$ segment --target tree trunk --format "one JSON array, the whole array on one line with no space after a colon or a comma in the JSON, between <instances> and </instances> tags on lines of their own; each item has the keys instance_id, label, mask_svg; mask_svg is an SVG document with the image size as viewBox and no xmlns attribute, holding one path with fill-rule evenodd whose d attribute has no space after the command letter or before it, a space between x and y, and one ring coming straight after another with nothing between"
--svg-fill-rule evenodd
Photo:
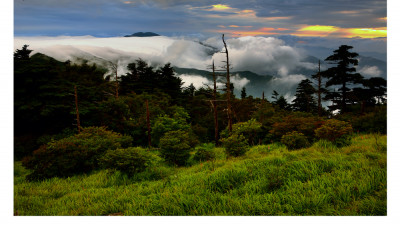
<instances>
[{"instance_id":1,"label":"tree trunk","mask_svg":"<svg viewBox=\"0 0 400 225\"><path fill-rule=\"evenodd\" d=\"M227 89L227 105L228 123L228 129L230 134L232 131L232 121L231 104L231 99L230 80L230 73L229 71L230 67L229 60L229 56L227 47L226 43L224 39L224 35L223 33L222 38L224 44L226 57L226 71Z\"/></svg>"},{"instance_id":2,"label":"tree trunk","mask_svg":"<svg viewBox=\"0 0 400 225\"><path fill-rule=\"evenodd\" d=\"M341 113L344 113L346 109L346 84L344 80L342 87L342 98L341 105L342 103L341 109Z\"/></svg>"},{"instance_id":3,"label":"tree trunk","mask_svg":"<svg viewBox=\"0 0 400 225\"><path fill-rule=\"evenodd\" d=\"M218 136L219 138L218 129L218 114L217 110L216 93L217 92L216 79L215 69L214 60L212 65L213 73L213 82L214 82L213 97L214 104L213 105L214 115L215 133L215 144L217 147L218 143Z\"/></svg>"}]
</instances>

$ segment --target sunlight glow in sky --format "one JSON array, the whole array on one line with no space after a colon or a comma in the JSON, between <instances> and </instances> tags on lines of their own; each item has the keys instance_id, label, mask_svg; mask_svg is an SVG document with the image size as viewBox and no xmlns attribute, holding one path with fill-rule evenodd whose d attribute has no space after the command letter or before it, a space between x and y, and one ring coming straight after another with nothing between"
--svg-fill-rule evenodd
<instances>
[{"instance_id":1,"label":"sunlight glow in sky","mask_svg":"<svg viewBox=\"0 0 400 225\"><path fill-rule=\"evenodd\" d=\"M387 38L387 17L386 0L354 0L350 1L334 0L327 1L311 0L282 1L278 0L255 0L248 2L241 0L216 1L212 0L145 0L83 0L79 1L69 0L14 0L14 36L77 36L88 35L100 37L122 36L136 32L145 32L149 31L168 36L184 35L210 36L224 34L232 36L268 36L293 35L301 37L358 38Z\"/></svg>"}]
</instances>

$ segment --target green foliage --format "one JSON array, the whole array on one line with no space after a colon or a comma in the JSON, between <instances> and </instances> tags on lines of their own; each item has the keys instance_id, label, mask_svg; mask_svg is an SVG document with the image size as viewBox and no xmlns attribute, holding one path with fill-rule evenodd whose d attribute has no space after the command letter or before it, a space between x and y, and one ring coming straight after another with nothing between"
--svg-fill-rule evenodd
<instances>
[{"instance_id":1,"label":"green foliage","mask_svg":"<svg viewBox=\"0 0 400 225\"><path fill-rule=\"evenodd\" d=\"M285 145L289 150L293 150L303 148L309 147L310 145L305 135L299 132L295 131L291 132L290 132L282 136L281 141L281 143Z\"/></svg>"},{"instance_id":2,"label":"green foliage","mask_svg":"<svg viewBox=\"0 0 400 225\"><path fill-rule=\"evenodd\" d=\"M351 124L347 122L334 119L330 119L325 122L321 127L315 130L316 135L318 138L328 140L334 143L339 147L349 145L351 142L350 134L351 134L353 130Z\"/></svg>"},{"instance_id":3,"label":"green foliage","mask_svg":"<svg viewBox=\"0 0 400 225\"><path fill-rule=\"evenodd\" d=\"M152 134L152 142L156 145L158 145L161 137L165 134L170 131L179 131L177 130L189 131L190 129L190 124L187 123L187 119L189 119L189 116L187 112L181 107L175 107L173 111L174 111L172 116L164 115L161 116L157 118L153 126L152 127L151 136Z\"/></svg>"},{"instance_id":4,"label":"green foliage","mask_svg":"<svg viewBox=\"0 0 400 225\"><path fill-rule=\"evenodd\" d=\"M233 156L235 157L244 155L249 149L249 147L248 143L246 139L243 135L239 134L234 134L226 138L224 138L220 140L228 156Z\"/></svg>"},{"instance_id":5,"label":"green foliage","mask_svg":"<svg viewBox=\"0 0 400 225\"><path fill-rule=\"evenodd\" d=\"M128 136L124 136L120 134L106 130L104 127L89 127L82 129L81 133L55 141L51 141L47 145L43 145L38 149L34 151L32 156L25 157L23 160L23 165L27 168L33 170L33 171L27 178L32 180L48 178L56 176L66 177L85 172L88 172L97 168L99 159L107 150L127 147L132 143L132 138Z\"/></svg>"},{"instance_id":6,"label":"green foliage","mask_svg":"<svg viewBox=\"0 0 400 225\"><path fill-rule=\"evenodd\" d=\"M250 119L249 121L245 122L240 122L232 125L232 134L243 135L247 140L249 144L250 142L253 146L255 143L255 138L261 130L262 124L254 119Z\"/></svg>"},{"instance_id":7,"label":"green foliage","mask_svg":"<svg viewBox=\"0 0 400 225\"><path fill-rule=\"evenodd\" d=\"M180 130L173 131L168 131L160 140L160 151L161 155L167 162L172 163L176 165L181 166L185 165L190 156L191 147L190 144L189 135L187 132Z\"/></svg>"},{"instance_id":8,"label":"green foliage","mask_svg":"<svg viewBox=\"0 0 400 225\"><path fill-rule=\"evenodd\" d=\"M216 155L214 151L215 145L211 143L206 144L206 143L196 147L196 152L194 156L194 160L199 161L205 161L214 160L216 157Z\"/></svg>"},{"instance_id":9,"label":"green foliage","mask_svg":"<svg viewBox=\"0 0 400 225\"><path fill-rule=\"evenodd\" d=\"M101 167L108 169L115 169L120 171L126 173L131 176L135 174L143 171L147 168L153 166L157 161L158 157L152 153L143 148L139 147L131 147L123 149L109 150L99 159Z\"/></svg>"}]
</instances>

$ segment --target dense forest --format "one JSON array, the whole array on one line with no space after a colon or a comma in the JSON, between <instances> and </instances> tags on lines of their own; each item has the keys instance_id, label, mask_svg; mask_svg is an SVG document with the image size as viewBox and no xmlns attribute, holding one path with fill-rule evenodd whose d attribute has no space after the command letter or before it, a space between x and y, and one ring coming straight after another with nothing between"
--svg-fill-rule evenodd
<instances>
[{"instance_id":1,"label":"dense forest","mask_svg":"<svg viewBox=\"0 0 400 225\"><path fill-rule=\"evenodd\" d=\"M337 143L345 144L347 136L353 132L386 134L386 79L375 77L367 79L355 71L358 53L350 52L351 46L342 45L324 60L333 64L329 69L312 75L313 80L305 79L298 84L295 99L290 103L275 90L271 93L270 102L266 97L258 98L248 96L244 87L239 98L232 94L233 85L227 82L224 90L207 86L197 89L192 85L183 88L181 79L175 76L173 67L168 63L155 69L142 59L138 59L127 66L129 72L125 74L117 74L116 68L107 69L85 63L78 65L69 61L61 62L40 53L30 56L32 51L25 45L14 53L14 91L15 159L25 158L26 165L36 168L42 157L39 153L49 151L48 146L86 132L88 128L104 132L114 132L129 139L125 146L162 148L160 140L178 138L180 144L187 142L188 146L179 146L190 150L202 143L213 143L217 146L221 145L253 145L280 142L293 148L304 147L324 138ZM176 165L185 165L188 156L184 154L182 161L173 159ZM331 102L327 109L321 106L323 101ZM240 155L242 150L236 149L237 153L231 153ZM37 175L46 177L46 172ZM81 169L74 168L75 173Z\"/></svg>"}]
</instances>

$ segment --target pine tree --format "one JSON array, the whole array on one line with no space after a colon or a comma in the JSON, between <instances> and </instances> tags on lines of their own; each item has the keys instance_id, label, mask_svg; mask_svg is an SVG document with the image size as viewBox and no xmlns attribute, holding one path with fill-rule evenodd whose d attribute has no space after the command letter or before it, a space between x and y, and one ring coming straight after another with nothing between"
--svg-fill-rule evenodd
<instances>
[{"instance_id":1,"label":"pine tree","mask_svg":"<svg viewBox=\"0 0 400 225\"><path fill-rule=\"evenodd\" d=\"M313 88L312 83L309 79L305 79L300 82L297 88L294 100L292 106L295 111L311 112L315 112L317 108L317 107L314 96L313 96L316 91L314 87Z\"/></svg>"},{"instance_id":2,"label":"pine tree","mask_svg":"<svg viewBox=\"0 0 400 225\"><path fill-rule=\"evenodd\" d=\"M241 93L241 99L245 99L247 96L246 89L247 88L243 87Z\"/></svg>"},{"instance_id":3,"label":"pine tree","mask_svg":"<svg viewBox=\"0 0 400 225\"><path fill-rule=\"evenodd\" d=\"M326 87L337 85L342 86L339 88L340 94L340 102L336 102L338 105L330 106L331 110L340 109L342 113L346 111L346 105L349 100L348 93L351 90L347 87L349 83L357 84L362 82L362 77L359 73L355 73L357 68L353 67L358 65L358 61L356 58L359 54L352 52L348 51L353 48L352 46L342 45L338 49L333 52L335 53L324 60L332 63L337 65L330 68L321 74L329 80L326 83ZM336 99L331 99L332 102Z\"/></svg>"}]
</instances>

